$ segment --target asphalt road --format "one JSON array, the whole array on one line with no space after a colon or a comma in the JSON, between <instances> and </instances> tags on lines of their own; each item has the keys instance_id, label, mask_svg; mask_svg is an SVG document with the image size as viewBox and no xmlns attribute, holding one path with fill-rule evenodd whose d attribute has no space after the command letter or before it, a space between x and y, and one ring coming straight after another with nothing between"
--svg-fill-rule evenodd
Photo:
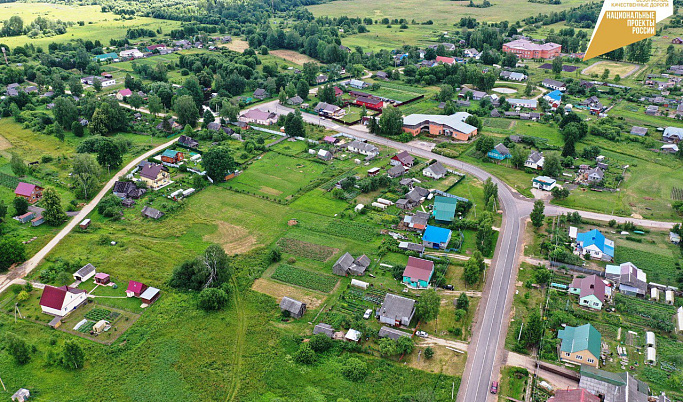
<instances>
[{"instance_id":1,"label":"asphalt road","mask_svg":"<svg viewBox=\"0 0 683 402\"><path fill-rule=\"evenodd\" d=\"M405 150L412 154L429 160L433 159L467 173L483 181L490 177L498 186L498 195L500 207L503 211L503 220L496 249L488 272L485 286L470 344L468 357L457 400L461 402L474 402L497 401L496 397L489 393L490 382L498 379L503 355L504 341L509 323L507 315L511 305L518 264L525 221L533 207L533 201L519 194L497 178L478 167L419 148L403 143L397 142L360 130L344 126L332 121L313 115L304 113L303 117L306 122L318 125L399 150ZM614 219L620 222L631 221L640 226L662 229L671 228L674 223L619 217L583 211L579 211L584 218L606 221ZM294 111L275 102L259 105L258 108L284 114ZM547 204L545 215L555 215L576 211Z\"/></svg>"},{"instance_id":2,"label":"asphalt road","mask_svg":"<svg viewBox=\"0 0 683 402\"><path fill-rule=\"evenodd\" d=\"M0 276L0 293L7 289L14 281L22 278L30 273L59 243L68 234L94 209L101 199L107 195L117 180L119 176L123 175L130 171L142 161L168 147L177 141L176 138L168 142L158 146L151 150L136 158L114 175L105 185L98 194L71 219L64 228L30 259L14 269Z\"/></svg>"}]
</instances>

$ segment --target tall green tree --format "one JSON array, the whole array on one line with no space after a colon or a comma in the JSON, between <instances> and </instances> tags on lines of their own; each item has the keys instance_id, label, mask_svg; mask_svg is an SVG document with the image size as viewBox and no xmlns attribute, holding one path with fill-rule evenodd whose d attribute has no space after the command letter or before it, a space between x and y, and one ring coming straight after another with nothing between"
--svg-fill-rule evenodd
<instances>
[{"instance_id":1,"label":"tall green tree","mask_svg":"<svg viewBox=\"0 0 683 402\"><path fill-rule=\"evenodd\" d=\"M528 347L533 347L538 345L543 335L543 326L540 314L538 310L534 310L530 315L528 321L524 325L521 336L521 340L524 345Z\"/></svg>"},{"instance_id":2,"label":"tall green tree","mask_svg":"<svg viewBox=\"0 0 683 402\"><path fill-rule=\"evenodd\" d=\"M236 164L230 152L230 149L226 147L213 147L203 154L202 161L203 166L206 171L208 176L215 181L223 181L226 176L236 168Z\"/></svg>"},{"instance_id":3,"label":"tall green tree","mask_svg":"<svg viewBox=\"0 0 683 402\"><path fill-rule=\"evenodd\" d=\"M43 205L45 209L43 213L43 217L46 223L51 226L57 226L63 223L67 218L67 217L63 210L60 197L54 188L48 187L43 192Z\"/></svg>"},{"instance_id":4,"label":"tall green tree","mask_svg":"<svg viewBox=\"0 0 683 402\"><path fill-rule=\"evenodd\" d=\"M77 107L72 98L68 97L58 97L54 102L54 106L52 109L52 111L56 121L61 125L68 128L71 127L72 123L78 120L78 111Z\"/></svg>"},{"instance_id":5,"label":"tall green tree","mask_svg":"<svg viewBox=\"0 0 683 402\"><path fill-rule=\"evenodd\" d=\"M10 166L12 171L15 175L20 177L26 175L27 167L22 158L15 152L11 153Z\"/></svg>"},{"instance_id":6,"label":"tall green tree","mask_svg":"<svg viewBox=\"0 0 683 402\"><path fill-rule=\"evenodd\" d=\"M148 109L150 113L157 117L158 114L162 112L163 108L163 105L160 98L156 95L153 94L148 96Z\"/></svg>"},{"instance_id":7,"label":"tall green tree","mask_svg":"<svg viewBox=\"0 0 683 402\"><path fill-rule=\"evenodd\" d=\"M402 114L400 110L392 106L389 106L384 108L379 120L379 133L383 135L390 136L394 136L402 134L403 120Z\"/></svg>"},{"instance_id":8,"label":"tall green tree","mask_svg":"<svg viewBox=\"0 0 683 402\"><path fill-rule=\"evenodd\" d=\"M61 358L61 364L64 368L73 369L79 369L83 367L85 359L85 354L83 350L75 341L71 340L67 340L64 345Z\"/></svg>"},{"instance_id":9,"label":"tall green tree","mask_svg":"<svg viewBox=\"0 0 683 402\"><path fill-rule=\"evenodd\" d=\"M71 177L73 181L75 193L76 197L80 199L89 199L95 192L99 183L98 179L100 172L100 168L93 157L88 154L76 154L73 159L72 164L72 172Z\"/></svg>"},{"instance_id":10,"label":"tall green tree","mask_svg":"<svg viewBox=\"0 0 683 402\"><path fill-rule=\"evenodd\" d=\"M21 241L16 238L5 235L0 237L0 272L7 271L13 264L23 262L26 258L25 246Z\"/></svg>"},{"instance_id":11,"label":"tall green tree","mask_svg":"<svg viewBox=\"0 0 683 402\"><path fill-rule=\"evenodd\" d=\"M428 289L423 292L421 296L418 300L415 305L415 314L418 319L424 321L430 321L436 318L438 314L441 302L440 298L434 289Z\"/></svg>"},{"instance_id":12,"label":"tall green tree","mask_svg":"<svg viewBox=\"0 0 683 402\"><path fill-rule=\"evenodd\" d=\"M98 145L97 150L97 161L102 167L113 168L120 166L123 160L123 156L120 149L114 142L114 141L108 138L103 138Z\"/></svg>"},{"instance_id":13,"label":"tall green tree","mask_svg":"<svg viewBox=\"0 0 683 402\"><path fill-rule=\"evenodd\" d=\"M484 212L481 216L478 225L476 236L477 245L477 249L482 252L483 255L488 255L492 252L494 244L493 240L494 238L492 226L493 224L493 218L490 212Z\"/></svg>"},{"instance_id":14,"label":"tall green tree","mask_svg":"<svg viewBox=\"0 0 683 402\"><path fill-rule=\"evenodd\" d=\"M184 125L189 125L193 127L195 126L199 117L199 110L191 95L184 95L177 98L174 104L174 110L178 117L178 123Z\"/></svg>"},{"instance_id":15,"label":"tall green tree","mask_svg":"<svg viewBox=\"0 0 683 402\"><path fill-rule=\"evenodd\" d=\"M26 213L27 213L29 205L28 201L25 198L21 197L15 197L13 201L13 206L15 210L15 215L22 215Z\"/></svg>"},{"instance_id":16,"label":"tall green tree","mask_svg":"<svg viewBox=\"0 0 683 402\"><path fill-rule=\"evenodd\" d=\"M9 353L14 359L17 364L22 365L27 364L30 360L30 349L28 345L24 339L12 333L7 332L5 336L4 342L5 346Z\"/></svg>"},{"instance_id":17,"label":"tall green tree","mask_svg":"<svg viewBox=\"0 0 683 402\"><path fill-rule=\"evenodd\" d=\"M538 228L542 226L545 218L544 211L544 204L542 200L535 200L533 208L530 214L530 218L534 227Z\"/></svg>"}]
</instances>

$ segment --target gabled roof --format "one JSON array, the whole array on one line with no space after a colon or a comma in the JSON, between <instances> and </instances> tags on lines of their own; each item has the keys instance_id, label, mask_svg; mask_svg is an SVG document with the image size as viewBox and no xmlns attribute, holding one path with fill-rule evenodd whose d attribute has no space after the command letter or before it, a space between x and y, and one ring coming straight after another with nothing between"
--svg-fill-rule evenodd
<instances>
[{"instance_id":1,"label":"gabled roof","mask_svg":"<svg viewBox=\"0 0 683 402\"><path fill-rule=\"evenodd\" d=\"M444 243L448 241L451 231L447 229L435 226L428 225L425 230L423 237L423 241L434 243Z\"/></svg>"},{"instance_id":2,"label":"gabled roof","mask_svg":"<svg viewBox=\"0 0 683 402\"><path fill-rule=\"evenodd\" d=\"M553 397L549 398L547 402L601 402L599 397L592 394L584 389L581 388L577 389L570 389L564 390L560 389L556 390Z\"/></svg>"},{"instance_id":3,"label":"gabled roof","mask_svg":"<svg viewBox=\"0 0 683 402\"><path fill-rule=\"evenodd\" d=\"M134 293L138 293L142 292L145 286L143 283L130 280L126 291L132 292Z\"/></svg>"},{"instance_id":4,"label":"gabled roof","mask_svg":"<svg viewBox=\"0 0 683 402\"><path fill-rule=\"evenodd\" d=\"M389 293L387 293L383 302L378 312L379 315L390 318L391 319L400 320L405 317L406 318L411 317L415 304L415 300L396 295Z\"/></svg>"},{"instance_id":5,"label":"gabled roof","mask_svg":"<svg viewBox=\"0 0 683 402\"><path fill-rule=\"evenodd\" d=\"M413 164L414 162L414 157L410 155L407 151L401 151L401 152L397 154L393 157L402 163L405 164Z\"/></svg>"},{"instance_id":6,"label":"gabled roof","mask_svg":"<svg viewBox=\"0 0 683 402\"><path fill-rule=\"evenodd\" d=\"M545 86L564 87L565 85L565 83L557 80L551 79L544 79L541 83Z\"/></svg>"},{"instance_id":7,"label":"gabled roof","mask_svg":"<svg viewBox=\"0 0 683 402\"><path fill-rule=\"evenodd\" d=\"M313 334L315 335L319 333L322 333L331 338L334 336L334 332L335 332L334 328L330 325L325 323L320 323L315 326L313 330Z\"/></svg>"},{"instance_id":8,"label":"gabled roof","mask_svg":"<svg viewBox=\"0 0 683 402\"><path fill-rule=\"evenodd\" d=\"M666 127L665 132L664 130L663 136L669 138L673 137L677 137L678 139L683 140L683 128L670 126L671 127Z\"/></svg>"},{"instance_id":9,"label":"gabled roof","mask_svg":"<svg viewBox=\"0 0 683 402\"><path fill-rule=\"evenodd\" d=\"M581 244L583 248L590 247L588 246L595 245L603 253L611 257L615 256L614 255L614 242L606 238L601 232L596 229L586 232L577 234L577 243Z\"/></svg>"},{"instance_id":10,"label":"gabled roof","mask_svg":"<svg viewBox=\"0 0 683 402\"><path fill-rule=\"evenodd\" d=\"M77 276L84 277L95 271L95 267L90 263L87 264L81 268L75 273Z\"/></svg>"},{"instance_id":11,"label":"gabled roof","mask_svg":"<svg viewBox=\"0 0 683 402\"><path fill-rule=\"evenodd\" d=\"M171 158L175 158L179 152L180 154L181 152L182 151L170 150L172 149L167 149L162 153L162 157L163 156Z\"/></svg>"},{"instance_id":12,"label":"gabled roof","mask_svg":"<svg viewBox=\"0 0 683 402\"><path fill-rule=\"evenodd\" d=\"M403 174L405 171L405 167L402 165L396 165L387 171L388 175L391 176L397 176Z\"/></svg>"},{"instance_id":13,"label":"gabled roof","mask_svg":"<svg viewBox=\"0 0 683 402\"><path fill-rule=\"evenodd\" d=\"M561 351L564 352L573 353L588 350L594 357L599 358L601 349L601 334L590 324L586 324L579 327L565 327L565 329L558 331L558 338L562 340L561 347Z\"/></svg>"},{"instance_id":14,"label":"gabled roof","mask_svg":"<svg viewBox=\"0 0 683 402\"><path fill-rule=\"evenodd\" d=\"M493 148L499 153L499 154L504 156L509 155L510 155L510 151L509 150L504 144L500 143Z\"/></svg>"},{"instance_id":15,"label":"gabled roof","mask_svg":"<svg viewBox=\"0 0 683 402\"><path fill-rule=\"evenodd\" d=\"M41 296L40 303L38 303L42 306L58 310L61 310L63 306L65 297L67 293L71 293L75 294L82 293L86 292L83 290L66 286L56 287L46 285Z\"/></svg>"},{"instance_id":16,"label":"gabled roof","mask_svg":"<svg viewBox=\"0 0 683 402\"><path fill-rule=\"evenodd\" d=\"M438 176L440 175L444 175L447 173L447 169L439 162L435 162L435 163L431 165L424 169L424 170L428 170L432 172L433 174Z\"/></svg>"},{"instance_id":17,"label":"gabled roof","mask_svg":"<svg viewBox=\"0 0 683 402\"><path fill-rule=\"evenodd\" d=\"M541 152L536 151L532 151L529 156L527 160L528 162L537 163L542 159L543 159L543 156Z\"/></svg>"},{"instance_id":18,"label":"gabled roof","mask_svg":"<svg viewBox=\"0 0 683 402\"><path fill-rule=\"evenodd\" d=\"M160 290L156 288L152 287L148 287L141 293L140 298L143 299L147 300L151 300L155 297L160 293Z\"/></svg>"},{"instance_id":19,"label":"gabled roof","mask_svg":"<svg viewBox=\"0 0 683 402\"><path fill-rule=\"evenodd\" d=\"M580 293L579 297L582 298L588 296L593 295L601 301L605 301L606 286L602 279L596 275L591 275L581 279L580 286Z\"/></svg>"},{"instance_id":20,"label":"gabled roof","mask_svg":"<svg viewBox=\"0 0 683 402\"><path fill-rule=\"evenodd\" d=\"M558 90L555 90L549 93L544 96L546 98L548 98L554 101L561 101L563 93L562 92Z\"/></svg>"},{"instance_id":21,"label":"gabled roof","mask_svg":"<svg viewBox=\"0 0 683 402\"><path fill-rule=\"evenodd\" d=\"M141 212L144 216L155 219L157 219L161 218L164 214L164 213L154 208L148 206L144 206Z\"/></svg>"},{"instance_id":22,"label":"gabled roof","mask_svg":"<svg viewBox=\"0 0 683 402\"><path fill-rule=\"evenodd\" d=\"M20 182L17 186L15 190L15 194L18 195L22 196L29 197L37 187L41 188L33 184L22 182Z\"/></svg>"},{"instance_id":23,"label":"gabled roof","mask_svg":"<svg viewBox=\"0 0 683 402\"><path fill-rule=\"evenodd\" d=\"M130 89L126 88L119 91L118 94L125 97L127 96L131 96L132 95L132 91Z\"/></svg>"},{"instance_id":24,"label":"gabled roof","mask_svg":"<svg viewBox=\"0 0 683 402\"><path fill-rule=\"evenodd\" d=\"M404 118L404 126L416 126L427 123L444 125L463 133L468 134L478 129L464 121L471 115L465 112L458 112L451 115L410 114Z\"/></svg>"},{"instance_id":25,"label":"gabled roof","mask_svg":"<svg viewBox=\"0 0 683 402\"><path fill-rule=\"evenodd\" d=\"M411 278L413 280L418 280L429 281L431 277L434 270L434 263L431 261L418 258L410 256L408 260L406 267L402 276Z\"/></svg>"},{"instance_id":26,"label":"gabled roof","mask_svg":"<svg viewBox=\"0 0 683 402\"><path fill-rule=\"evenodd\" d=\"M440 196L436 196L434 201L433 212L434 216L437 221L446 221L451 222L453 220L457 206L457 199L453 198Z\"/></svg>"},{"instance_id":27,"label":"gabled roof","mask_svg":"<svg viewBox=\"0 0 683 402\"><path fill-rule=\"evenodd\" d=\"M280 309L287 311L294 314L299 314L301 310L304 303L291 298L286 296L281 299L280 305Z\"/></svg>"},{"instance_id":28,"label":"gabled roof","mask_svg":"<svg viewBox=\"0 0 683 402\"><path fill-rule=\"evenodd\" d=\"M163 165L154 163L148 163L143 166L141 171L140 176L148 179L155 180L159 175L162 170L165 170L165 167ZM175 156L175 154L172 155Z\"/></svg>"}]
</instances>

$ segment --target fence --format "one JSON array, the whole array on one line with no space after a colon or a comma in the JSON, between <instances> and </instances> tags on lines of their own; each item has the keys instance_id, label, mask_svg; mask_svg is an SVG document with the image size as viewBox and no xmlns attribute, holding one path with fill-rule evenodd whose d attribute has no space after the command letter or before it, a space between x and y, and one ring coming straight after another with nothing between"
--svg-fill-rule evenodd
<instances>
[{"instance_id":1,"label":"fence","mask_svg":"<svg viewBox=\"0 0 683 402\"><path fill-rule=\"evenodd\" d=\"M599 271L588 268L583 267L564 263L554 261L550 261L550 266L554 268L561 268L590 275L594 274L601 277L605 277L604 271Z\"/></svg>"}]
</instances>

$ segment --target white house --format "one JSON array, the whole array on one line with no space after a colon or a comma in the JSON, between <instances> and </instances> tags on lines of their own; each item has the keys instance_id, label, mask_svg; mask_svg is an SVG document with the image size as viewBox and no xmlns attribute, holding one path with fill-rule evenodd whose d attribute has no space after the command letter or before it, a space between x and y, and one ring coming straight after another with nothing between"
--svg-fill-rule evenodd
<instances>
[{"instance_id":1,"label":"white house","mask_svg":"<svg viewBox=\"0 0 683 402\"><path fill-rule=\"evenodd\" d=\"M144 57L143 53L138 50L137 48L133 48L133 49L124 50L119 53L119 57L122 59L126 59L135 58L135 59Z\"/></svg>"},{"instance_id":2,"label":"white house","mask_svg":"<svg viewBox=\"0 0 683 402\"><path fill-rule=\"evenodd\" d=\"M94 266L92 264L88 263L73 274L73 276L74 280L82 282L85 282L96 274L96 270Z\"/></svg>"},{"instance_id":3,"label":"white house","mask_svg":"<svg viewBox=\"0 0 683 402\"><path fill-rule=\"evenodd\" d=\"M347 145L347 149L351 152L357 153L371 157L375 157L379 154L379 150L376 146L355 140Z\"/></svg>"},{"instance_id":4,"label":"white house","mask_svg":"<svg viewBox=\"0 0 683 402\"><path fill-rule=\"evenodd\" d=\"M539 170L543 168L545 159L542 153L537 151L532 151L529 156L527 160L525 162L525 167L527 167L532 169Z\"/></svg>"},{"instance_id":5,"label":"white house","mask_svg":"<svg viewBox=\"0 0 683 402\"><path fill-rule=\"evenodd\" d=\"M46 285L43 291L40 301L40 305L43 313L55 316L63 317L87 301L87 293L83 290L66 286L56 287Z\"/></svg>"},{"instance_id":6,"label":"white house","mask_svg":"<svg viewBox=\"0 0 683 402\"><path fill-rule=\"evenodd\" d=\"M446 176L447 170L440 162L436 162L431 165L424 169L423 168L422 174L426 177L432 178L437 180L442 178Z\"/></svg>"},{"instance_id":7,"label":"white house","mask_svg":"<svg viewBox=\"0 0 683 402\"><path fill-rule=\"evenodd\" d=\"M556 187L556 180L546 176L538 176L533 179L533 184L532 182L533 187L539 189L547 191L551 191L552 189Z\"/></svg>"}]
</instances>

